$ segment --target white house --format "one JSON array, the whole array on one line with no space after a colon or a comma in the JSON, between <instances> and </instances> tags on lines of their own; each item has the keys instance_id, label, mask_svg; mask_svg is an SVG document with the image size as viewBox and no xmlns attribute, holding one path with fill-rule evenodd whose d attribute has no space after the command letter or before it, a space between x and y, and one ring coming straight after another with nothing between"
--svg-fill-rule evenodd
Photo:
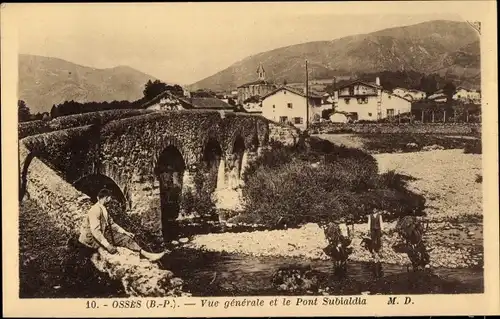
<instances>
[{"instance_id":1,"label":"white house","mask_svg":"<svg viewBox=\"0 0 500 319\"><path fill-rule=\"evenodd\" d=\"M458 87L455 93L452 98L454 99L452 100L459 100L469 102L467 101L476 102L480 102L481 98L481 93L475 90L469 90L463 87Z\"/></svg>"},{"instance_id":2,"label":"white house","mask_svg":"<svg viewBox=\"0 0 500 319\"><path fill-rule=\"evenodd\" d=\"M422 100L426 98L426 94L425 92L414 89L398 88L393 89L393 94L411 101L415 101Z\"/></svg>"},{"instance_id":3,"label":"white house","mask_svg":"<svg viewBox=\"0 0 500 319\"><path fill-rule=\"evenodd\" d=\"M443 93L443 90L439 90L437 91L428 97L428 100L431 100L437 102L442 103L446 102L448 98L447 98L446 94Z\"/></svg>"},{"instance_id":4,"label":"white house","mask_svg":"<svg viewBox=\"0 0 500 319\"><path fill-rule=\"evenodd\" d=\"M411 101L384 90L380 85L380 80L377 76L376 83L369 83L358 80L339 88L336 95L335 112L346 112L352 120L363 120L374 121L380 119L389 118L399 114L407 113L411 112Z\"/></svg>"},{"instance_id":5,"label":"white house","mask_svg":"<svg viewBox=\"0 0 500 319\"><path fill-rule=\"evenodd\" d=\"M393 90L393 94L397 95L401 97L406 96L404 95L408 94L408 89L404 88L402 88L398 87Z\"/></svg>"},{"instance_id":6,"label":"white house","mask_svg":"<svg viewBox=\"0 0 500 319\"><path fill-rule=\"evenodd\" d=\"M321 119L322 103L322 96L313 95L311 94L307 97L303 92L287 87L280 87L263 97L262 102L262 116L270 120L282 123L290 123L301 129L306 129L307 105L307 101L309 101L309 123Z\"/></svg>"}]
</instances>

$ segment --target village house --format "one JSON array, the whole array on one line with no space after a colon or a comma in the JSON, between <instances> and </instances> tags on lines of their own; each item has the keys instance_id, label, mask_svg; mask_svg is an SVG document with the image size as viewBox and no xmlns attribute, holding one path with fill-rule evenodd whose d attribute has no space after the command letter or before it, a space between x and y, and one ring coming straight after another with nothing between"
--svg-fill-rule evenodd
<instances>
[{"instance_id":1,"label":"village house","mask_svg":"<svg viewBox=\"0 0 500 319\"><path fill-rule=\"evenodd\" d=\"M393 94L406 99L410 101L417 101L422 100L426 98L426 93L415 89L397 88L393 90Z\"/></svg>"},{"instance_id":2,"label":"village house","mask_svg":"<svg viewBox=\"0 0 500 319\"><path fill-rule=\"evenodd\" d=\"M151 100L143 104L142 108L153 110L170 111L174 111L191 109L206 110L219 110L231 112L235 110L233 106L219 99L210 97L196 98L189 98L176 96L168 91L164 91Z\"/></svg>"},{"instance_id":3,"label":"village house","mask_svg":"<svg viewBox=\"0 0 500 319\"><path fill-rule=\"evenodd\" d=\"M444 94L443 90L439 90L426 98L429 100L440 103L443 103L447 101L447 97L446 94Z\"/></svg>"},{"instance_id":4,"label":"village house","mask_svg":"<svg viewBox=\"0 0 500 319\"><path fill-rule=\"evenodd\" d=\"M462 87L457 87L456 91L452 98L454 100L462 101L467 102L480 103L481 99L481 93L478 91L474 90L470 90L466 88Z\"/></svg>"},{"instance_id":5,"label":"village house","mask_svg":"<svg viewBox=\"0 0 500 319\"><path fill-rule=\"evenodd\" d=\"M262 116L270 120L282 123L289 123L300 129L306 129L307 107L307 103L309 103L309 123L317 121L321 118L322 102L322 96L315 95L310 93L307 97L304 92L284 86L271 92L262 98Z\"/></svg>"},{"instance_id":6,"label":"village house","mask_svg":"<svg viewBox=\"0 0 500 319\"><path fill-rule=\"evenodd\" d=\"M277 88L275 84L266 80L266 73L261 63L257 71L258 79L255 81L241 85L237 88L238 94L238 98L237 102L239 105L243 105L245 101L251 97L255 97L256 96L261 98Z\"/></svg>"},{"instance_id":7,"label":"village house","mask_svg":"<svg viewBox=\"0 0 500 319\"><path fill-rule=\"evenodd\" d=\"M349 84L339 87L335 93L335 111L347 114L351 120L362 120L373 121L381 119L390 118L396 115L411 112L411 102L404 98L384 90L380 84L380 80L377 76L376 83L370 83L357 80Z\"/></svg>"},{"instance_id":8,"label":"village house","mask_svg":"<svg viewBox=\"0 0 500 319\"><path fill-rule=\"evenodd\" d=\"M152 110L165 110L174 111L179 110L190 109L194 107L184 98L179 97L174 95L169 91L164 91L152 99L142 104L141 108Z\"/></svg>"}]
</instances>

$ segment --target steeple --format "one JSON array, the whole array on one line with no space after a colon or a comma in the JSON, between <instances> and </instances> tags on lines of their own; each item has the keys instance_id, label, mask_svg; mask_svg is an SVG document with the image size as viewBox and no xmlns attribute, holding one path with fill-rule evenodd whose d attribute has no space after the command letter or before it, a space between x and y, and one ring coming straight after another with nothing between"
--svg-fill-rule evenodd
<instances>
[{"instance_id":1,"label":"steeple","mask_svg":"<svg viewBox=\"0 0 500 319\"><path fill-rule=\"evenodd\" d=\"M258 79L261 80L265 80L265 71L261 63L260 62L258 69L257 68Z\"/></svg>"}]
</instances>

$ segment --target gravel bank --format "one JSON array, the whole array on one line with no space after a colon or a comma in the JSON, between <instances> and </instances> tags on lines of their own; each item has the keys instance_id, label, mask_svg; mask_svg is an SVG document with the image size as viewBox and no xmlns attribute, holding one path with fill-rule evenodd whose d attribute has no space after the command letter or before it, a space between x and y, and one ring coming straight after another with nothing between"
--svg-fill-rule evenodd
<instances>
[{"instance_id":1,"label":"gravel bank","mask_svg":"<svg viewBox=\"0 0 500 319\"><path fill-rule=\"evenodd\" d=\"M307 224L298 229L247 232L243 233L228 233L199 235L194 237L184 247L216 252L237 253L261 256L302 257L302 258L326 260L330 258L322 250L327 244L323 231L317 224ZM430 253L431 259L431 266L436 267L459 268L472 267L482 265L482 254L478 254L476 250L471 245L450 249L451 243L445 241L441 242L435 240L435 234L446 228L451 229L457 229L446 222L429 225L428 246L433 249ZM406 254L397 253L391 247L396 241L396 235L386 235L383 241L382 262L390 264L408 265L409 261ZM354 261L371 261L371 254L361 246L361 238L366 232L368 226L364 224L354 226L354 233L352 244L354 251L349 260ZM386 224L390 234L396 223ZM462 230L465 234L470 233L467 228Z\"/></svg>"},{"instance_id":2,"label":"gravel bank","mask_svg":"<svg viewBox=\"0 0 500 319\"><path fill-rule=\"evenodd\" d=\"M417 178L407 184L410 189L425 196L427 200L426 207L427 218L430 222L426 237L431 259L431 266L453 268L476 267L483 265L482 239L482 223L453 223L449 221L471 217L482 217L482 184L475 181L478 175L482 173L481 155L464 154L462 150L438 150L434 151L394 154L375 154L381 172L392 170ZM322 230L315 224L308 224L299 229L198 235L187 245L192 248L218 252L239 253L264 256L279 256L300 257L314 259L329 259L322 250L327 244ZM391 247L397 240L396 235L385 235L383 242L382 262L393 264L410 264L406 254L396 253ZM367 224L355 225L352 244L354 251L350 258L354 261L370 261L370 253L360 246L362 236L367 230ZM395 222L386 224L388 233L395 227Z\"/></svg>"},{"instance_id":3,"label":"gravel bank","mask_svg":"<svg viewBox=\"0 0 500 319\"><path fill-rule=\"evenodd\" d=\"M380 172L392 170L417 179L408 183L408 188L426 197L426 212L429 220L442 221L452 218L482 217L482 184L476 181L478 175L482 175L482 155L470 154L464 154L462 150L439 150L435 151L394 154L380 154L374 155L379 165Z\"/></svg>"}]
</instances>

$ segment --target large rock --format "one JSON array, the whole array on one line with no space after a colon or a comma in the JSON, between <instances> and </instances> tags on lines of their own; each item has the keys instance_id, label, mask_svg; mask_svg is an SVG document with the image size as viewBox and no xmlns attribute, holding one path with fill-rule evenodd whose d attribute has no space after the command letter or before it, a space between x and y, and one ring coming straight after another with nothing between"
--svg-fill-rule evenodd
<instances>
[{"instance_id":1,"label":"large rock","mask_svg":"<svg viewBox=\"0 0 500 319\"><path fill-rule=\"evenodd\" d=\"M140 258L139 254L131 251L125 248L118 247L118 253L113 255L102 249L97 253L92 256L92 261L98 270L106 273L113 279L120 280L124 287L125 291L129 296L152 297L177 296L186 296L190 295L182 291L183 280L179 278L176 278L171 271L160 269L158 265Z\"/></svg>"},{"instance_id":2,"label":"large rock","mask_svg":"<svg viewBox=\"0 0 500 319\"><path fill-rule=\"evenodd\" d=\"M77 190L63 179L54 171L37 158L33 158L27 172L27 192L32 200L43 209L39 214L46 214L46 218L50 218L54 228L46 231L56 231L65 234L68 238L77 236L82 220L92 204L89 198ZM161 270L158 265L142 259L138 255L126 249L118 248L120 253L112 255L103 250L93 256L92 261L98 270L107 274L113 279L120 280L123 284L126 292L132 296L156 296L179 295L182 289L182 281L178 278L174 278L172 273L167 270ZM26 158L29 151L22 145L20 145L22 158ZM67 243L59 243L63 245Z\"/></svg>"}]
</instances>

